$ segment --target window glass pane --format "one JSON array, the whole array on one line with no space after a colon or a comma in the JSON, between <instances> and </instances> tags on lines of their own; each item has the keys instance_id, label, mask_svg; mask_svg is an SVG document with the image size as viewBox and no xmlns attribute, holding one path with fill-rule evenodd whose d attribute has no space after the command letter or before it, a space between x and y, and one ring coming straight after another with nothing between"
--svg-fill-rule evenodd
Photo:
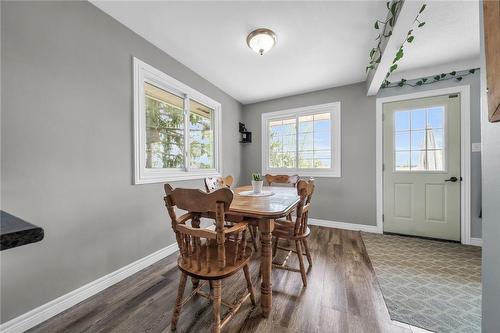
<instances>
[{"instance_id":1,"label":"window glass pane","mask_svg":"<svg viewBox=\"0 0 500 333\"><path fill-rule=\"evenodd\" d=\"M288 119L269 121L269 168L296 168L296 118L290 118Z\"/></svg>"},{"instance_id":2,"label":"window glass pane","mask_svg":"<svg viewBox=\"0 0 500 333\"><path fill-rule=\"evenodd\" d=\"M411 150L424 150L426 149L425 130L419 130L415 131L411 131Z\"/></svg>"},{"instance_id":3,"label":"window glass pane","mask_svg":"<svg viewBox=\"0 0 500 333\"><path fill-rule=\"evenodd\" d=\"M394 113L394 118L395 130L398 131L409 130L410 128L410 112L406 111L397 111L395 112Z\"/></svg>"},{"instance_id":4,"label":"window glass pane","mask_svg":"<svg viewBox=\"0 0 500 333\"><path fill-rule=\"evenodd\" d=\"M314 133L312 132L308 132L304 133L299 133L299 152L302 151L308 151L306 150L312 151L314 148Z\"/></svg>"},{"instance_id":5,"label":"window glass pane","mask_svg":"<svg viewBox=\"0 0 500 333\"><path fill-rule=\"evenodd\" d=\"M191 168L208 169L215 168L214 149L215 142L214 135L214 110L193 100L190 100L189 125L190 162Z\"/></svg>"},{"instance_id":6,"label":"window glass pane","mask_svg":"<svg viewBox=\"0 0 500 333\"><path fill-rule=\"evenodd\" d=\"M427 128L434 129L440 128L444 128L444 107L437 107L433 108L427 109Z\"/></svg>"},{"instance_id":7,"label":"window glass pane","mask_svg":"<svg viewBox=\"0 0 500 333\"><path fill-rule=\"evenodd\" d=\"M421 129L425 129L426 127L426 113L425 109L420 109L422 110L412 110L411 113L411 129L414 130Z\"/></svg>"},{"instance_id":8,"label":"window glass pane","mask_svg":"<svg viewBox=\"0 0 500 333\"><path fill-rule=\"evenodd\" d=\"M404 132L396 132L395 135L395 147L396 151L406 150L410 150L410 133L411 132L408 131Z\"/></svg>"},{"instance_id":9,"label":"window glass pane","mask_svg":"<svg viewBox=\"0 0 500 333\"><path fill-rule=\"evenodd\" d=\"M409 171L410 169L410 152L408 151L404 151L402 152L396 152L395 155L395 170L398 171Z\"/></svg>"},{"instance_id":10,"label":"window glass pane","mask_svg":"<svg viewBox=\"0 0 500 333\"><path fill-rule=\"evenodd\" d=\"M443 129L430 129L428 130L427 131L427 149L431 150L432 149L443 149L444 147L443 134Z\"/></svg>"},{"instance_id":11,"label":"window glass pane","mask_svg":"<svg viewBox=\"0 0 500 333\"><path fill-rule=\"evenodd\" d=\"M331 113L319 113L314 115L300 116L299 119L299 137L298 141L299 161L299 168L331 168Z\"/></svg>"},{"instance_id":12,"label":"window glass pane","mask_svg":"<svg viewBox=\"0 0 500 333\"><path fill-rule=\"evenodd\" d=\"M146 82L144 86L146 115L146 168L154 169L171 168L180 168L184 167L184 117L183 112L184 104L184 100L180 97L150 84Z\"/></svg>"},{"instance_id":13,"label":"window glass pane","mask_svg":"<svg viewBox=\"0 0 500 333\"><path fill-rule=\"evenodd\" d=\"M425 149L420 151L412 151L411 154L411 170L417 171L421 171L426 170L427 161L426 158L426 153Z\"/></svg>"},{"instance_id":14,"label":"window glass pane","mask_svg":"<svg viewBox=\"0 0 500 333\"><path fill-rule=\"evenodd\" d=\"M444 170L444 163L443 155L444 157L443 150L429 150L427 153L427 168L428 170L439 171Z\"/></svg>"}]
</instances>

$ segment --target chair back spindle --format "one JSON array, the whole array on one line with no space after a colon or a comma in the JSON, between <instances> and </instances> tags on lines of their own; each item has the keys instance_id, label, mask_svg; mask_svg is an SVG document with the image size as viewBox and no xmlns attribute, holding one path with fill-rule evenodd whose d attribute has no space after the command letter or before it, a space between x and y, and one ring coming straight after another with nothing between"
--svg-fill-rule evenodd
<instances>
[{"instance_id":1,"label":"chair back spindle","mask_svg":"<svg viewBox=\"0 0 500 333\"><path fill-rule=\"evenodd\" d=\"M300 200L297 206L296 213L295 229L294 230L295 235L300 235L305 233L307 229L308 216L312 197L315 188L314 179L309 179L308 181L304 180L300 180L297 184L297 190Z\"/></svg>"}]
</instances>

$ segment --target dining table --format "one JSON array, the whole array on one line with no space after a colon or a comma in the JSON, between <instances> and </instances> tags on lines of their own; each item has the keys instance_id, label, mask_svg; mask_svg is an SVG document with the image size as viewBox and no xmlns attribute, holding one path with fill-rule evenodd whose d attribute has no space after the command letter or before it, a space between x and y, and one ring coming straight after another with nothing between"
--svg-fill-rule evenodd
<instances>
[{"instance_id":1,"label":"dining table","mask_svg":"<svg viewBox=\"0 0 500 333\"><path fill-rule=\"evenodd\" d=\"M239 215L247 222L258 227L261 245L260 263L261 267L261 296L260 300L262 313L264 317L268 317L272 308L272 262L273 258L272 253L272 233L274 229L274 220L288 215L292 212L299 202L300 198L295 187L287 186L263 186L261 197L252 193L252 186L242 186L234 189L234 196L228 212L232 215Z\"/></svg>"}]
</instances>

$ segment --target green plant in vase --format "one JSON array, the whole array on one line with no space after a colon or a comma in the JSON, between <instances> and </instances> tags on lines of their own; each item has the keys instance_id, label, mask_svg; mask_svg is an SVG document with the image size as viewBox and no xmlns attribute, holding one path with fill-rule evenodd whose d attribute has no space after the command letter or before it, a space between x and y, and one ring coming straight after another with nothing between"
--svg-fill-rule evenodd
<instances>
[{"instance_id":1,"label":"green plant in vase","mask_svg":"<svg viewBox=\"0 0 500 333\"><path fill-rule=\"evenodd\" d=\"M254 193L261 193L263 184L263 179L261 174L259 173L253 173L252 176L252 188Z\"/></svg>"}]
</instances>

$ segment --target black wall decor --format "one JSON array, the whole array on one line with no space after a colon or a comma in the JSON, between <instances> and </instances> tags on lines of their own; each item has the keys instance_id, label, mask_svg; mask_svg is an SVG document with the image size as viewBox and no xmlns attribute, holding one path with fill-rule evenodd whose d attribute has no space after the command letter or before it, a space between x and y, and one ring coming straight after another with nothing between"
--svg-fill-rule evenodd
<instances>
[{"instance_id":1,"label":"black wall decor","mask_svg":"<svg viewBox=\"0 0 500 333\"><path fill-rule=\"evenodd\" d=\"M240 122L239 125L239 131L241 135L241 138L240 143L251 143L252 141L252 132L248 131L243 123Z\"/></svg>"}]
</instances>

